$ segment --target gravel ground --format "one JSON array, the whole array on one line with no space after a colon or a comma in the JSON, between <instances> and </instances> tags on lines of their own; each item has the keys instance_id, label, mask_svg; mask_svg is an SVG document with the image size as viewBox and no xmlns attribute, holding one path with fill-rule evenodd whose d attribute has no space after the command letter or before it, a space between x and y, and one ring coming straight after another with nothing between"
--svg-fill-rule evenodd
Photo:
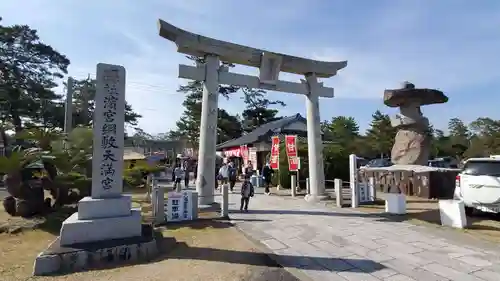
<instances>
[{"instance_id":1,"label":"gravel ground","mask_svg":"<svg viewBox=\"0 0 500 281\"><path fill-rule=\"evenodd\" d=\"M57 281L61 280L74 281L126 281L131 280L151 281L155 280L190 281L196 280L213 281L217 280L226 281L251 281L295 281L299 280L284 269L280 267L259 250L259 246L249 239L236 228L224 223L212 222L204 222L163 231L163 236L172 242L174 237L177 243L164 243L170 245L165 254L155 261L150 263L109 269L75 273L69 275L46 277L30 277L33 262L40 249L36 249L31 252L26 247L22 247L24 243L23 235L32 236L28 233L19 234L15 240L19 245L7 252L0 248L4 260L9 260L9 255L15 259L22 255L22 262L17 262L15 268L11 266L2 270L0 265L0 271L5 274L0 280L4 281L35 280L46 280ZM40 242L47 246L47 240ZM0 236L0 240L4 239L8 236ZM22 254L17 250L22 250Z\"/></svg>"}]
</instances>

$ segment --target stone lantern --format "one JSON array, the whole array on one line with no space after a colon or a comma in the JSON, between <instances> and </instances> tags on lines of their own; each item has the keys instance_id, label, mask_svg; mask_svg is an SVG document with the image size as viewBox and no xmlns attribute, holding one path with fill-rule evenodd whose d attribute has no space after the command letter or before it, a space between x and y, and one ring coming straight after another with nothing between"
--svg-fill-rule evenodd
<instances>
[{"instance_id":1,"label":"stone lantern","mask_svg":"<svg viewBox=\"0 0 500 281\"><path fill-rule=\"evenodd\" d=\"M391 159L394 164L405 165L423 165L427 166L430 154L430 142L431 138L429 130L429 122L427 118L423 116L420 107L424 105L444 103L448 102L448 97L441 91L433 89L419 88L415 88L415 85L406 81L401 89L389 89L384 91L384 104L390 107L399 107L400 113L391 119L392 126L398 129L395 139L391 154Z\"/></svg>"}]
</instances>

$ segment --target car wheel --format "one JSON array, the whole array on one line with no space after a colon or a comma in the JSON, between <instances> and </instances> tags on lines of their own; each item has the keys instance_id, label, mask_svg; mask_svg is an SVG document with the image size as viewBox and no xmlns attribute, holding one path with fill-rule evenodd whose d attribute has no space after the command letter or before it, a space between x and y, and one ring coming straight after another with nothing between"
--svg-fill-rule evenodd
<instances>
[{"instance_id":1,"label":"car wheel","mask_svg":"<svg viewBox=\"0 0 500 281\"><path fill-rule=\"evenodd\" d=\"M465 214L468 216L472 216L474 212L474 208L470 207L465 207Z\"/></svg>"}]
</instances>

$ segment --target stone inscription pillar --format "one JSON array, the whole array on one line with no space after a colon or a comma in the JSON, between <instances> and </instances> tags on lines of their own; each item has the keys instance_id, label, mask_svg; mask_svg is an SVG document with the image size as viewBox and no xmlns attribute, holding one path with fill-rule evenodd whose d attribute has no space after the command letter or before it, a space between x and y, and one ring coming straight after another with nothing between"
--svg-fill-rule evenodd
<instances>
[{"instance_id":1,"label":"stone inscription pillar","mask_svg":"<svg viewBox=\"0 0 500 281\"><path fill-rule=\"evenodd\" d=\"M207 55L205 58L205 79L203 85L202 108L199 143L198 158L198 172L196 184L196 189L198 193L199 205L205 205L214 203L215 175L216 148L217 132L218 102L218 74L220 63L218 56Z\"/></svg>"},{"instance_id":2,"label":"stone inscription pillar","mask_svg":"<svg viewBox=\"0 0 500 281\"><path fill-rule=\"evenodd\" d=\"M75 244L141 236L142 231L141 220L141 210L132 209L131 195L122 195L123 187L124 122L125 110L125 70L122 66L99 63L97 67L97 74L93 131L92 180L92 192L91 197L85 197L78 202L78 212L73 214L63 222L60 232L60 245L65 246Z\"/></svg>"},{"instance_id":3,"label":"stone inscription pillar","mask_svg":"<svg viewBox=\"0 0 500 281\"><path fill-rule=\"evenodd\" d=\"M92 198L96 199L103 198L112 198L121 197L123 189L123 162L124 140L125 84L125 69L121 66L102 64L98 64L97 69L97 75L93 129L92 187Z\"/></svg>"},{"instance_id":4,"label":"stone inscription pillar","mask_svg":"<svg viewBox=\"0 0 500 281\"><path fill-rule=\"evenodd\" d=\"M322 84L318 83L317 78L315 74L306 74L306 82L308 87L309 93L306 97L307 125L308 154L309 164L309 177L310 193L304 198L308 201L317 201L326 198L325 193L324 159L323 158L323 145L321 135L320 121L319 104L319 90Z\"/></svg>"}]
</instances>

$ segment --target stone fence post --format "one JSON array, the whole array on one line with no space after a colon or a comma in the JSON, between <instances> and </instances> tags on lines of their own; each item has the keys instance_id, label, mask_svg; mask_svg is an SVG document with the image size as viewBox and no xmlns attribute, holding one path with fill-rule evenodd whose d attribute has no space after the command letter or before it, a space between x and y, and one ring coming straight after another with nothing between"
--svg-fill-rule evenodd
<instances>
[{"instance_id":1,"label":"stone fence post","mask_svg":"<svg viewBox=\"0 0 500 281\"><path fill-rule=\"evenodd\" d=\"M337 207L342 208L343 206L343 202L342 187L343 181L340 179L334 179L334 185L336 196L336 203Z\"/></svg>"},{"instance_id":2,"label":"stone fence post","mask_svg":"<svg viewBox=\"0 0 500 281\"><path fill-rule=\"evenodd\" d=\"M294 197L296 196L296 187L297 183L296 181L296 177L295 175L291 175L291 196Z\"/></svg>"},{"instance_id":3,"label":"stone fence post","mask_svg":"<svg viewBox=\"0 0 500 281\"><path fill-rule=\"evenodd\" d=\"M358 178L357 157L354 153L349 156L349 164L350 178L349 183L350 181L351 197L351 207L356 209L359 205L359 192L358 187L359 189Z\"/></svg>"},{"instance_id":4,"label":"stone fence post","mask_svg":"<svg viewBox=\"0 0 500 281\"><path fill-rule=\"evenodd\" d=\"M153 180L152 183L152 201L151 199L152 204L154 223L157 224L161 224L165 222L165 212L164 208L165 204L164 195L164 188L158 184L157 180Z\"/></svg>"},{"instance_id":5,"label":"stone fence post","mask_svg":"<svg viewBox=\"0 0 500 281\"><path fill-rule=\"evenodd\" d=\"M221 218L227 218L228 216L229 199L228 196L228 184L223 184L222 187L222 193L221 212Z\"/></svg>"},{"instance_id":6,"label":"stone fence post","mask_svg":"<svg viewBox=\"0 0 500 281\"><path fill-rule=\"evenodd\" d=\"M309 178L306 178L306 194L310 194L310 183Z\"/></svg>"}]
</instances>

